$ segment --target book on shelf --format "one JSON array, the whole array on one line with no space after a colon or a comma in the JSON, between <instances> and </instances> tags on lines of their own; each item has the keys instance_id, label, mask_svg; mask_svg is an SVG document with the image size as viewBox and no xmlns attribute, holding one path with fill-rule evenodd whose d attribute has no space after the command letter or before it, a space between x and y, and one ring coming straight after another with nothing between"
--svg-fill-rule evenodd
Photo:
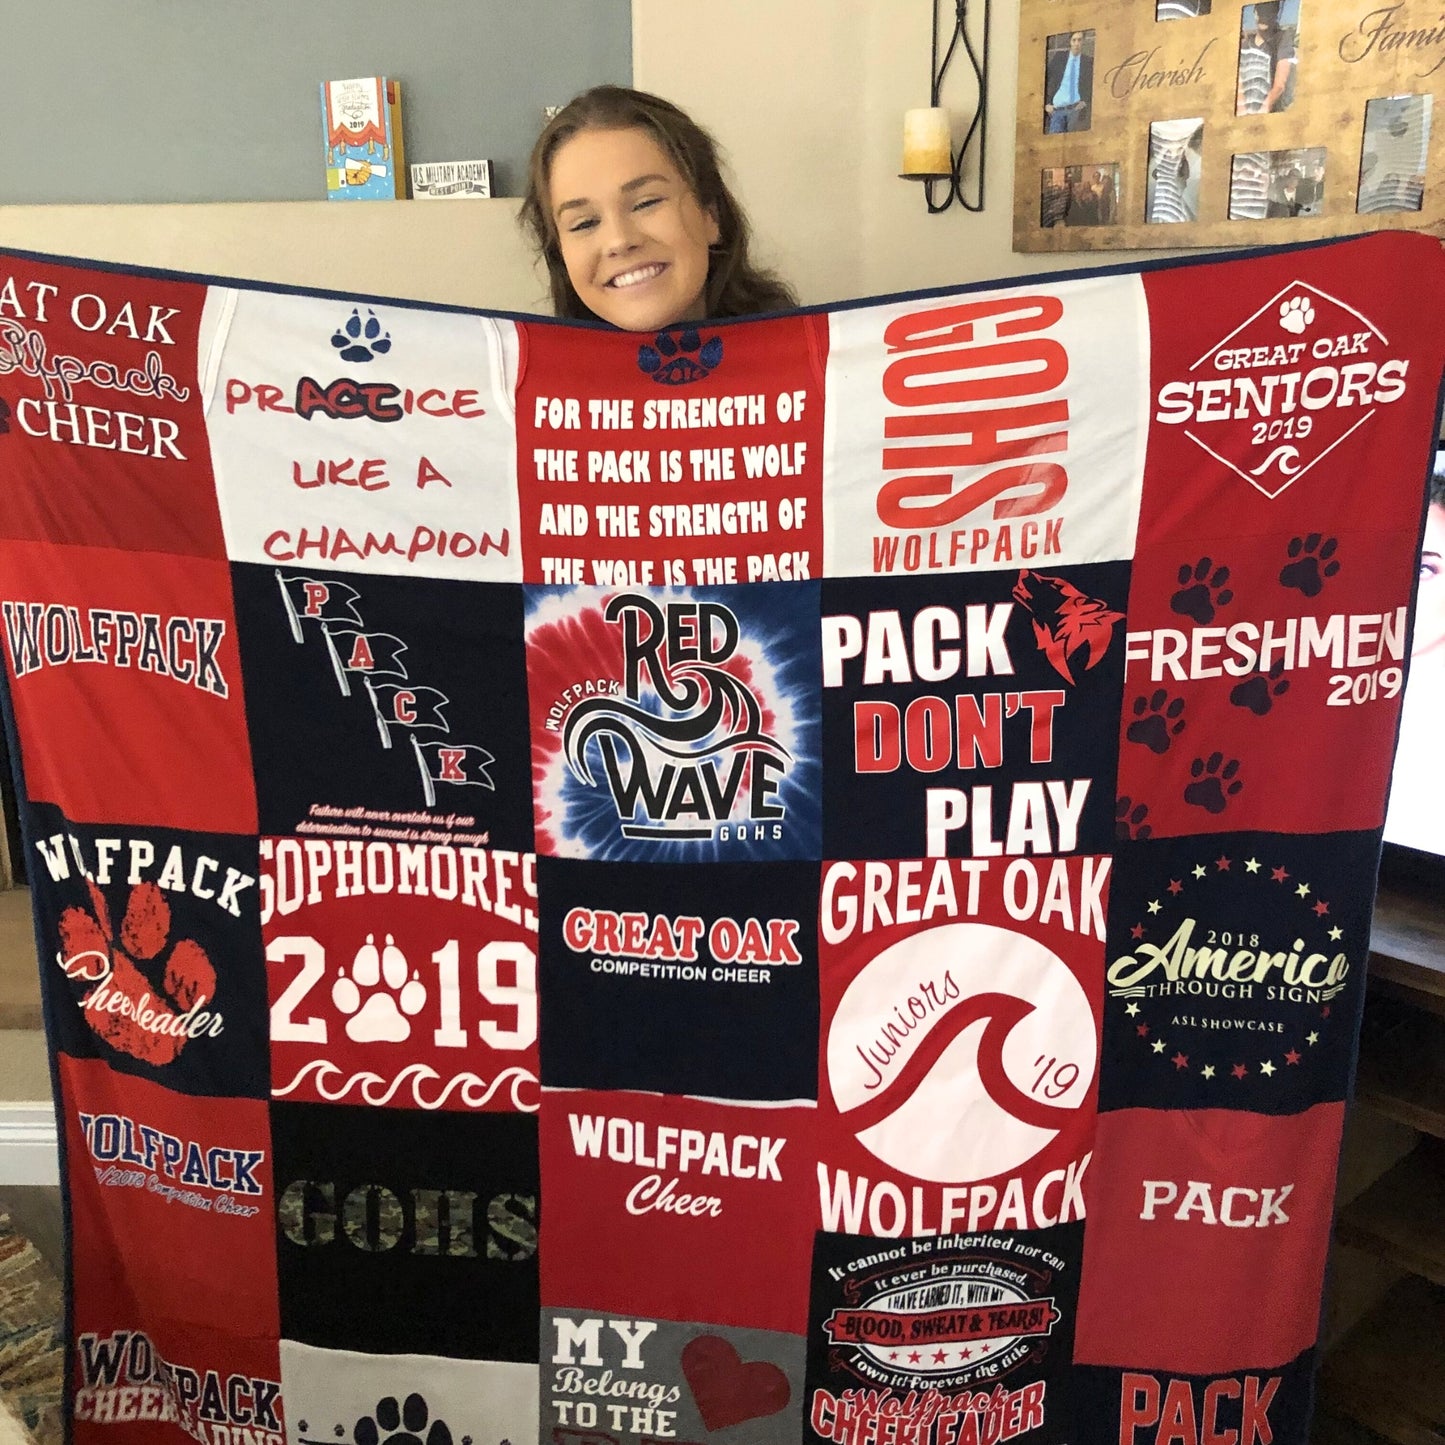
<instances>
[{"instance_id":1,"label":"book on shelf","mask_svg":"<svg viewBox=\"0 0 1445 1445\"><path fill-rule=\"evenodd\" d=\"M488 198L493 195L493 175L491 159L443 162L413 163L410 168L413 200Z\"/></svg>"},{"instance_id":2,"label":"book on shelf","mask_svg":"<svg viewBox=\"0 0 1445 1445\"><path fill-rule=\"evenodd\" d=\"M326 154L327 198L341 200L385 200L405 198L407 170L404 158L400 82L383 77L366 77L320 83Z\"/></svg>"}]
</instances>

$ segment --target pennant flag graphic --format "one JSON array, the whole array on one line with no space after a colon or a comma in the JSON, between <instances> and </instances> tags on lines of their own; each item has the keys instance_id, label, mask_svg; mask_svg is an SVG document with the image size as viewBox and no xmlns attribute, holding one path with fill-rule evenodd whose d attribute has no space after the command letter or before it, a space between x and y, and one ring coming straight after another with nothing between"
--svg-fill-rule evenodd
<instances>
[{"instance_id":1,"label":"pennant flag graphic","mask_svg":"<svg viewBox=\"0 0 1445 1445\"><path fill-rule=\"evenodd\" d=\"M363 620L355 607L361 595L347 584L301 576L286 577L278 570L276 575L295 640L300 643L305 640L300 625L300 620L335 621L363 626Z\"/></svg>"}]
</instances>

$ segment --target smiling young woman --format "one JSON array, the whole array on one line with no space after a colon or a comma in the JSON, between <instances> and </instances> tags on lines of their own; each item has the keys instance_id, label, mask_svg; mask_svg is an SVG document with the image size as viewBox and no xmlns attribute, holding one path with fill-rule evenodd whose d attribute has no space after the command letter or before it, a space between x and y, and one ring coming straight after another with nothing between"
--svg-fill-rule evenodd
<instances>
[{"instance_id":1,"label":"smiling young woman","mask_svg":"<svg viewBox=\"0 0 1445 1445\"><path fill-rule=\"evenodd\" d=\"M791 288L751 262L748 254L750 231L746 216L722 178L715 142L680 109L655 95L604 85L579 95L546 125L533 150L521 220L546 262L556 315L573 319L599 319L623 330L655 331L680 322L748 315L796 306Z\"/></svg>"}]
</instances>

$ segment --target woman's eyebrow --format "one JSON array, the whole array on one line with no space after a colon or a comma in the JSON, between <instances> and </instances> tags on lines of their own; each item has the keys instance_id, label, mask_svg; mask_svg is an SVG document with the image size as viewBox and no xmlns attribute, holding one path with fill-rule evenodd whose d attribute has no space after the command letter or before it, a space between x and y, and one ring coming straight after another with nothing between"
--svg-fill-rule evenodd
<instances>
[{"instance_id":1,"label":"woman's eyebrow","mask_svg":"<svg viewBox=\"0 0 1445 1445\"><path fill-rule=\"evenodd\" d=\"M669 178L659 173L651 173L636 178L625 183L620 187L622 193L629 194L640 188L655 182L667 183ZM572 199L557 205L554 214L559 215L571 209L584 208L594 203L587 199Z\"/></svg>"}]
</instances>

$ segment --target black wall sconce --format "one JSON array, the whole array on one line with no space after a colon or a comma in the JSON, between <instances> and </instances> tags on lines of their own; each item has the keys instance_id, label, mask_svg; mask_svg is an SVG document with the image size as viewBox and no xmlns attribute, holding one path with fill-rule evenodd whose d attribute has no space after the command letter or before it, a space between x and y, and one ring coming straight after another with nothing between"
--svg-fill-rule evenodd
<instances>
[{"instance_id":1,"label":"black wall sconce","mask_svg":"<svg viewBox=\"0 0 1445 1445\"><path fill-rule=\"evenodd\" d=\"M948 209L956 199L966 211L981 212L984 207L986 149L990 11L991 0L974 0L976 13L981 15L981 33L977 45L969 32L969 0L954 0L953 30L940 60L941 7L947 0L932 0L932 53L930 106L905 112L903 178L923 182L928 212L935 215ZM961 43L977 85L977 101L962 142L955 152L952 146L952 125L949 110L940 103L944 81ZM963 175L969 160L976 156L977 166L973 200L966 196ZM945 186L941 200L936 198L936 186Z\"/></svg>"}]
</instances>

